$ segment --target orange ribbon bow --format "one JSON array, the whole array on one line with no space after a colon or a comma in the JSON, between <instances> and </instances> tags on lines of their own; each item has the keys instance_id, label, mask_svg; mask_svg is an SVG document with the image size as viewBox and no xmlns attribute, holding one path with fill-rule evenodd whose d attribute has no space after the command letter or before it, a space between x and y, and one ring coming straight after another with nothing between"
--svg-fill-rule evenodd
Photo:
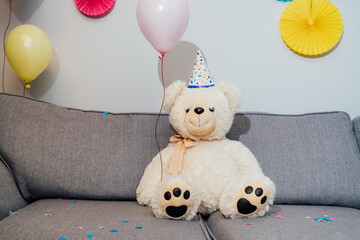
<instances>
[{"instance_id":1,"label":"orange ribbon bow","mask_svg":"<svg viewBox=\"0 0 360 240\"><path fill-rule=\"evenodd\" d=\"M194 140L182 138L180 135L175 135L170 138L170 142L174 143L176 142L171 158L168 172L171 174L180 172L182 169L182 165L184 153L186 149L194 147L196 144Z\"/></svg>"}]
</instances>

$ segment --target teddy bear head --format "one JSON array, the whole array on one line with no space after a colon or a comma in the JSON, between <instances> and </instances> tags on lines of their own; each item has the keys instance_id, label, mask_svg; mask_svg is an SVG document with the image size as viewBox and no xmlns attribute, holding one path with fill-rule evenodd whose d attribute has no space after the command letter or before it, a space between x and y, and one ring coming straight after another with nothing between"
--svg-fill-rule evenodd
<instances>
[{"instance_id":1,"label":"teddy bear head","mask_svg":"<svg viewBox=\"0 0 360 240\"><path fill-rule=\"evenodd\" d=\"M189 138L195 140L202 140L209 141L223 139L231 127L236 110L240 107L241 101L241 97L239 89L233 84L229 82L221 82L216 84L216 86L205 88L188 88L185 82L178 80L173 83L166 88L165 95L164 110L169 113L170 122L176 131L184 138Z\"/></svg>"}]
</instances>

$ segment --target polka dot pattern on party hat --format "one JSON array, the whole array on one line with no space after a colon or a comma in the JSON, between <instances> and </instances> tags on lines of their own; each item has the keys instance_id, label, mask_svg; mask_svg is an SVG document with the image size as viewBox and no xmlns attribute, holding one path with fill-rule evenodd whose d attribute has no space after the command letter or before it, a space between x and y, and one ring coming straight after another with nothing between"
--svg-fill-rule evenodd
<instances>
[{"instance_id":1,"label":"polka dot pattern on party hat","mask_svg":"<svg viewBox=\"0 0 360 240\"><path fill-rule=\"evenodd\" d=\"M214 81L207 66L206 62L200 50L198 50L195 61L190 78L189 85L188 83L188 88L194 88L211 87L215 85Z\"/></svg>"}]
</instances>

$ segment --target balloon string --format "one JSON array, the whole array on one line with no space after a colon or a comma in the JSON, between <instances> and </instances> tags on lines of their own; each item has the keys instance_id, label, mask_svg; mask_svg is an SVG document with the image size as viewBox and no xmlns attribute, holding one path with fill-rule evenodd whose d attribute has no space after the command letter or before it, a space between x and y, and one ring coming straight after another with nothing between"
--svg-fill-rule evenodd
<instances>
[{"instance_id":1,"label":"balloon string","mask_svg":"<svg viewBox=\"0 0 360 240\"><path fill-rule=\"evenodd\" d=\"M161 106L157 119L155 127L155 138L157 145L160 159L161 167L161 182L163 178L163 164L161 152L160 146L158 140L157 133L157 129L159 121L163 107L165 98L165 85L163 71L163 66L164 54L162 54L159 58L161 61L161 78L163 89L163 96Z\"/></svg>"},{"instance_id":2,"label":"balloon string","mask_svg":"<svg viewBox=\"0 0 360 240\"><path fill-rule=\"evenodd\" d=\"M23 90L23 95L25 98L25 90L28 83L26 82L25 82Z\"/></svg>"},{"instance_id":3,"label":"balloon string","mask_svg":"<svg viewBox=\"0 0 360 240\"><path fill-rule=\"evenodd\" d=\"M4 80L5 82L4 78L5 72L5 45L6 35L10 25L11 19L12 2L12 0L9 0L10 5L9 6L9 12L8 23L6 29L4 33L3 40L3 62L2 81L2 85L3 93L5 93L5 85Z\"/></svg>"}]
</instances>

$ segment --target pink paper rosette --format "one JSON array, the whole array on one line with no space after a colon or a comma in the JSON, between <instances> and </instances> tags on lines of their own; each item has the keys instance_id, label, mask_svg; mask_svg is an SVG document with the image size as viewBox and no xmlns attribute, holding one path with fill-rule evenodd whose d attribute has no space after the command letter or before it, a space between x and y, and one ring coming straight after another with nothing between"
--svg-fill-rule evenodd
<instances>
[{"instance_id":1,"label":"pink paper rosette","mask_svg":"<svg viewBox=\"0 0 360 240\"><path fill-rule=\"evenodd\" d=\"M113 6L115 2L115 0L74 0L75 3L79 11L85 15L91 17L98 17L105 14L109 11L110 11Z\"/></svg>"}]
</instances>

